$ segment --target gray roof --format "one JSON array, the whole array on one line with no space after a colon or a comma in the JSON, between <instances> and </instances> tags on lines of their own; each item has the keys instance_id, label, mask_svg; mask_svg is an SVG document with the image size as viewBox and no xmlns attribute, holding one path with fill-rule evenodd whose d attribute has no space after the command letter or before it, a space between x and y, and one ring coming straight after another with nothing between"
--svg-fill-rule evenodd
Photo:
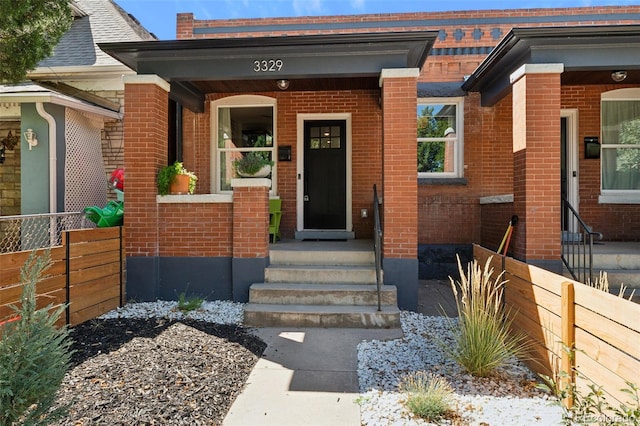
<instances>
[{"instance_id":1,"label":"gray roof","mask_svg":"<svg viewBox=\"0 0 640 426\"><path fill-rule=\"evenodd\" d=\"M104 66L119 65L120 63L97 47L97 43L108 42L137 41L147 41L156 40L155 36L149 32L135 19L111 0L75 0L75 4L88 16L76 17L70 29L62 38L60 42L56 47L52 56L40 62L38 68L44 67L91 66Z\"/></svg>"}]
</instances>

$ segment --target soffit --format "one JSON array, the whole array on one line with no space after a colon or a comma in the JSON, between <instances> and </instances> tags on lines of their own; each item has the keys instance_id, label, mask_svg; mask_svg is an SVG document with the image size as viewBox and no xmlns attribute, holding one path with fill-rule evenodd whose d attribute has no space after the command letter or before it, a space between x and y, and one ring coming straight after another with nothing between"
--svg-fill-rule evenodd
<instances>
[{"instance_id":1,"label":"soffit","mask_svg":"<svg viewBox=\"0 0 640 426\"><path fill-rule=\"evenodd\" d=\"M369 87L369 78L378 77L382 69L397 68L421 68L438 34L434 31L411 31L394 33L348 34L241 38L235 39L208 39L100 44L100 48L140 74L154 74L171 83L172 97L191 109L202 110L204 94L219 91L255 91L274 90L276 79L288 79L292 82L289 90L326 90L331 88L342 89L352 83L356 88L362 85ZM271 68L269 61L281 61L279 67L276 63ZM262 61L267 61L266 69L261 68ZM256 72L256 60L260 66Z\"/></svg>"},{"instance_id":2,"label":"soffit","mask_svg":"<svg viewBox=\"0 0 640 426\"><path fill-rule=\"evenodd\" d=\"M513 28L478 67L462 86L465 91L481 92L482 106L491 106L511 91L510 75L521 66L525 64L542 64L561 63L565 65L561 84L611 84L610 73L615 70L627 70L629 75L625 83L637 81L640 77L640 35L640 25L615 25L611 26L592 26L545 28Z\"/></svg>"}]
</instances>

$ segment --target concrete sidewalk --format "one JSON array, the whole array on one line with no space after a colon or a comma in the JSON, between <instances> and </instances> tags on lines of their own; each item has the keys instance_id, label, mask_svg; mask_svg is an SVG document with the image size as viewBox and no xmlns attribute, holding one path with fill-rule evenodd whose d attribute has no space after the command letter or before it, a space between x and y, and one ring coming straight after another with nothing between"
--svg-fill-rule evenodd
<instances>
[{"instance_id":1,"label":"concrete sidewalk","mask_svg":"<svg viewBox=\"0 0 640 426\"><path fill-rule=\"evenodd\" d=\"M381 339L394 339L402 336L401 330L335 329L295 329L261 328L254 333L268 344L267 348L249 376L246 387L233 404L223 423L227 426L290 425L316 425L320 426L339 425L360 425L360 408L356 401L359 395L357 371L357 344L364 340Z\"/></svg>"},{"instance_id":2,"label":"concrete sidewalk","mask_svg":"<svg viewBox=\"0 0 640 426\"><path fill-rule=\"evenodd\" d=\"M359 395L357 368L357 345L364 340L385 340L403 337L401 330L297 328L258 328L254 333L268 345L262 357L251 372L245 388L233 404L222 424L228 426L300 426L360 425L360 408L356 401ZM455 303L447 281L420 281L418 311L427 315L440 315L439 305L448 313L455 310Z\"/></svg>"}]
</instances>

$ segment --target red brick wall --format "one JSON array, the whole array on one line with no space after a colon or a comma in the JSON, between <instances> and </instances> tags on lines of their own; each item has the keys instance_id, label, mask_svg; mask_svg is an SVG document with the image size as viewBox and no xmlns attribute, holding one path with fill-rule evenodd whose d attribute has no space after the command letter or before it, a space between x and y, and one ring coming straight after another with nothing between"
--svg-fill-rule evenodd
<instances>
[{"instance_id":1,"label":"red brick wall","mask_svg":"<svg viewBox=\"0 0 640 426\"><path fill-rule=\"evenodd\" d=\"M269 222L268 191L268 187L240 187L234 189L233 218L233 258L263 258L267 257L269 240L268 227Z\"/></svg>"},{"instance_id":2,"label":"red brick wall","mask_svg":"<svg viewBox=\"0 0 640 426\"><path fill-rule=\"evenodd\" d=\"M465 11L433 12L329 16L316 16L277 18L217 20L196 20L192 13L181 13L177 15L177 39L192 38L254 37L283 35L283 31L276 28L270 31L238 32L207 34L194 34L192 29L215 28L225 28L234 29L245 26L269 26L293 24L331 24L342 23L346 25L356 23L360 27L355 29L332 29L333 33L359 32L363 33L412 30L445 30L447 39L437 41L436 47L469 46L493 46L497 43L492 32L499 30L503 37L514 25L507 22L495 23L490 18L567 16L566 20L558 23L542 22L528 22L519 26L532 27L539 26L594 25L594 20L571 20L571 15L601 15L619 13L640 13L640 6L625 6L613 7L602 7L525 9L512 9ZM427 25L407 25L400 23L396 26L380 26L377 22L406 21L425 20ZM310 27L304 29L286 31L287 35L304 34L318 34L321 30ZM633 24L638 23L631 19L608 21L612 23L620 23ZM462 37L460 41L456 40L456 29ZM480 24L472 20L483 20ZM478 33L478 38L471 36Z\"/></svg>"},{"instance_id":3,"label":"red brick wall","mask_svg":"<svg viewBox=\"0 0 640 426\"><path fill-rule=\"evenodd\" d=\"M504 236L514 211L513 203L502 203L498 204L485 204L480 207L482 227L481 232L481 245L495 251L499 248L501 242ZM512 241L515 239L515 235L518 231L518 224L513 230ZM509 254L513 251L510 243Z\"/></svg>"},{"instance_id":4,"label":"red brick wall","mask_svg":"<svg viewBox=\"0 0 640 426\"><path fill-rule=\"evenodd\" d=\"M600 136L600 116L601 94L608 91L633 86L616 84L597 86L566 86L562 88L562 108L571 109L578 108L579 190L580 203L579 213L583 220L595 230L603 233L604 240L636 241L640 239L640 208L636 205L614 204L599 204L598 199L600 192L601 179L600 170L600 159L584 159L584 136Z\"/></svg>"},{"instance_id":5,"label":"red brick wall","mask_svg":"<svg viewBox=\"0 0 640 426\"><path fill-rule=\"evenodd\" d=\"M158 215L156 177L160 167L166 165L167 157L166 135L168 130L168 93L155 84L126 84L125 95L125 105L124 134L126 146L125 155L126 185L126 205L124 221L125 227L127 256L156 256L158 252Z\"/></svg>"},{"instance_id":6,"label":"red brick wall","mask_svg":"<svg viewBox=\"0 0 640 426\"><path fill-rule=\"evenodd\" d=\"M179 257L230 257L232 253L232 227L233 221L232 217L233 207L232 203L184 203L168 204L158 204L159 212L158 237L159 256L168 257L174 256Z\"/></svg>"},{"instance_id":7,"label":"red brick wall","mask_svg":"<svg viewBox=\"0 0 640 426\"><path fill-rule=\"evenodd\" d=\"M277 166L278 170L277 193L282 200L283 215L280 229L284 238L292 238L296 229L297 147L297 114L350 113L352 125L352 220L356 238L370 238L372 234L373 183L377 183L381 186L382 137L381 122L381 110L379 104L379 90L354 90L350 91L269 92L255 93L264 96L277 98L277 146L292 146L292 162L278 162ZM202 130L208 134L199 140L200 157L210 159L208 128ZM360 217L361 208L368 208L370 215L365 220ZM197 120L209 123L209 110ZM212 95L208 100L218 99L232 94ZM198 168L199 173L210 165L203 162ZM199 191L208 192L208 187L199 186Z\"/></svg>"},{"instance_id":8,"label":"red brick wall","mask_svg":"<svg viewBox=\"0 0 640 426\"><path fill-rule=\"evenodd\" d=\"M384 245L383 249L385 258L402 258L406 259L417 258L418 238L418 214L416 202L417 196L417 181L416 177L417 153L416 143L417 131L415 118L417 109L416 90L416 78L385 78L382 86L383 112L383 175Z\"/></svg>"},{"instance_id":9,"label":"red brick wall","mask_svg":"<svg viewBox=\"0 0 640 426\"><path fill-rule=\"evenodd\" d=\"M527 74L513 84L514 149L515 158L514 165L514 209L519 218L518 228L512 239L513 248L515 257L526 260L557 260L560 254L560 166L560 74Z\"/></svg>"}]
</instances>

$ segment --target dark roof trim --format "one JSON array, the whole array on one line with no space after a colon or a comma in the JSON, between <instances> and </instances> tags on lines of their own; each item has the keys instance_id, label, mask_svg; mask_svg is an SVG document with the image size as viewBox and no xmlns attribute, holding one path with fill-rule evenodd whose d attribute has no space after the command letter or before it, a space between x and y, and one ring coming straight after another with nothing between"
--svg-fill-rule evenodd
<instances>
[{"instance_id":1,"label":"dark roof trim","mask_svg":"<svg viewBox=\"0 0 640 426\"><path fill-rule=\"evenodd\" d=\"M457 97L466 96L467 92L461 89L462 82L419 82L417 86L417 95L419 98L436 97Z\"/></svg>"},{"instance_id":2,"label":"dark roof trim","mask_svg":"<svg viewBox=\"0 0 640 426\"><path fill-rule=\"evenodd\" d=\"M483 106L491 106L510 91L509 75L523 64L548 63L564 63L565 71L574 70L581 70L619 68L640 68L640 57L637 53L640 49L640 25L609 25L603 26L560 27L546 28L513 28L477 68L461 87L466 91L481 92Z\"/></svg>"},{"instance_id":3,"label":"dark roof trim","mask_svg":"<svg viewBox=\"0 0 640 426\"><path fill-rule=\"evenodd\" d=\"M206 81L322 78L367 77L378 77L382 69L395 68L416 68L421 69L438 35L436 31L409 31L403 32L365 34L361 33L224 39L202 39L109 43L100 43L99 48L140 74L155 74L171 84L173 98L191 109L195 105L200 105L204 97L191 82ZM281 66L255 70L256 62L278 60ZM193 110L202 110L202 105Z\"/></svg>"}]
</instances>

